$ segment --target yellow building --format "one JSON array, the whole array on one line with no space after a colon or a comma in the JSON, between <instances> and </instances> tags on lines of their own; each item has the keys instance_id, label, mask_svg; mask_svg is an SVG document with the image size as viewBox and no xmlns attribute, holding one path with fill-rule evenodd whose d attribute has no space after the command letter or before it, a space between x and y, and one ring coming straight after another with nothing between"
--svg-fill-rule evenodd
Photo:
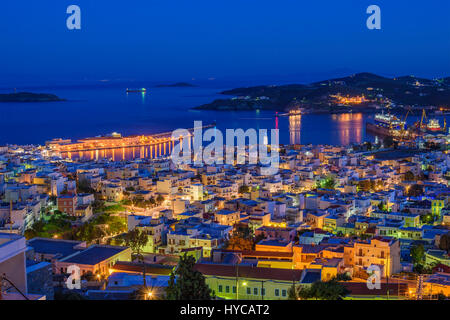
<instances>
[{"instance_id":1,"label":"yellow building","mask_svg":"<svg viewBox=\"0 0 450 320\"><path fill-rule=\"evenodd\" d=\"M450 274L448 273L437 272L429 276L424 282L424 294L429 295L437 295L442 294L446 296L450 296Z\"/></svg>"},{"instance_id":2,"label":"yellow building","mask_svg":"<svg viewBox=\"0 0 450 320\"><path fill-rule=\"evenodd\" d=\"M204 264L196 264L194 269L200 272L205 276L207 285L212 289L217 297L228 299L257 300L263 299L268 300L279 300L288 299L288 293L293 284L298 288L302 273L300 270L295 270L271 268L262 268L246 265L223 265L206 263Z\"/></svg>"},{"instance_id":3,"label":"yellow building","mask_svg":"<svg viewBox=\"0 0 450 320\"><path fill-rule=\"evenodd\" d=\"M343 259L335 258L333 258L328 260L324 259L317 259L313 262L308 265L308 269L320 269L321 271L321 281L328 281L336 277L337 277L338 274L342 273L343 267Z\"/></svg>"},{"instance_id":4,"label":"yellow building","mask_svg":"<svg viewBox=\"0 0 450 320\"><path fill-rule=\"evenodd\" d=\"M348 262L358 271L366 270L369 266L376 265L382 269L382 276L385 277L401 271L400 256L400 247L398 239L390 238L376 237L368 241L355 242L353 249L347 253L344 249L344 256L347 266ZM349 254L352 255L351 257L345 256Z\"/></svg>"},{"instance_id":5,"label":"yellow building","mask_svg":"<svg viewBox=\"0 0 450 320\"><path fill-rule=\"evenodd\" d=\"M441 197L442 198L434 199L431 202L432 215L439 216L441 215L441 211L447 204L447 198Z\"/></svg>"},{"instance_id":6,"label":"yellow building","mask_svg":"<svg viewBox=\"0 0 450 320\"><path fill-rule=\"evenodd\" d=\"M216 212L214 216L215 216L215 221L220 224L223 225L233 226L234 225L240 221L240 212L238 211L228 210L224 209Z\"/></svg>"}]
</instances>

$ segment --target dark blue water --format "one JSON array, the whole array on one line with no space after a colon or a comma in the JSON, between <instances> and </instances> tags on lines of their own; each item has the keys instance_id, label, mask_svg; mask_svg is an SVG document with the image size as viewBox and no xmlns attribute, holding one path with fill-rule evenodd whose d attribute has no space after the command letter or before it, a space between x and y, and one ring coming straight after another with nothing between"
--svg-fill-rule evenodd
<instances>
[{"instance_id":1,"label":"dark blue water","mask_svg":"<svg viewBox=\"0 0 450 320\"><path fill-rule=\"evenodd\" d=\"M227 98L217 93L232 87L207 86L180 88L158 88L147 86L148 92L144 94L138 93L126 93L126 88L134 85L125 85L97 86L30 88L22 88L18 91L27 91L52 93L68 100L64 102L20 103L0 103L0 144L44 144L47 139L64 138L76 139L118 132L123 135L146 134L171 131L178 128L193 128L195 120L201 120L205 125L216 121L218 129L237 128L273 129L278 126L280 130L280 143L322 144L345 145L368 140L373 141L374 137L366 133L365 124L373 115L353 114L330 115L326 114L310 114L299 116L279 116L277 121L275 111L246 111L242 112L222 111L206 111L192 110L191 108L211 101L218 98ZM409 122L415 121L418 117L410 117ZM0 92L11 92L11 90L0 90Z\"/></svg>"}]
</instances>

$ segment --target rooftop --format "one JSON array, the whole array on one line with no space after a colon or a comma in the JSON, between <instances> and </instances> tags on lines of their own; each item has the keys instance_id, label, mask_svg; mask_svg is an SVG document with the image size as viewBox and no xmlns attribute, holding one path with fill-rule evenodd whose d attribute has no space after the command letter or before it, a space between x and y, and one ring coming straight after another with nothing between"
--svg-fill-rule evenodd
<instances>
[{"instance_id":1,"label":"rooftop","mask_svg":"<svg viewBox=\"0 0 450 320\"><path fill-rule=\"evenodd\" d=\"M33 238L28 241L28 246L33 248L36 253L43 254L60 255L61 258L71 255L83 249L84 243L80 241L64 240L57 239L37 238Z\"/></svg>"},{"instance_id":2,"label":"rooftop","mask_svg":"<svg viewBox=\"0 0 450 320\"><path fill-rule=\"evenodd\" d=\"M94 245L82 251L80 251L61 260L67 263L81 264L90 265L95 265L112 257L128 249L127 247L95 245Z\"/></svg>"},{"instance_id":3,"label":"rooftop","mask_svg":"<svg viewBox=\"0 0 450 320\"><path fill-rule=\"evenodd\" d=\"M200 272L204 275L214 276L231 277L236 278L236 272L238 272L238 277L250 279L265 279L269 280L290 281L300 281L302 270L281 269L275 268L268 268L248 266L240 266L237 269L235 265L209 264L197 263L194 268L196 270Z\"/></svg>"}]
</instances>

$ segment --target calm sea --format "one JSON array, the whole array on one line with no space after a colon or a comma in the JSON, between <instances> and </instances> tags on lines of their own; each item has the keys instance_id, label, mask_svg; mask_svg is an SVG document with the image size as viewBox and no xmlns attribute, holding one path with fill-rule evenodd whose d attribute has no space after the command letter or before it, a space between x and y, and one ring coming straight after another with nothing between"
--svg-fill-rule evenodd
<instances>
[{"instance_id":1,"label":"calm sea","mask_svg":"<svg viewBox=\"0 0 450 320\"><path fill-rule=\"evenodd\" d=\"M374 137L366 133L365 124L374 116L357 113L335 115L319 114L321 115L281 116L277 118L274 111L231 112L227 111L206 111L192 110L191 108L211 101L218 98L227 98L217 93L230 87L210 86L157 88L153 86L147 86L147 93L126 93L126 87L138 87L138 85L102 85L69 87L21 88L17 91L26 91L52 93L68 100L63 102L23 103L0 103L0 144L44 144L47 139L64 138L76 139L118 132L124 135L147 134L171 131L178 128L193 128L195 120L201 120L205 125L216 121L218 129L239 128L272 129L278 127L280 131L280 143L321 144L346 145L367 140L373 141ZM415 121L418 117L410 117L409 122ZM0 93L12 91L0 89Z\"/></svg>"}]
</instances>

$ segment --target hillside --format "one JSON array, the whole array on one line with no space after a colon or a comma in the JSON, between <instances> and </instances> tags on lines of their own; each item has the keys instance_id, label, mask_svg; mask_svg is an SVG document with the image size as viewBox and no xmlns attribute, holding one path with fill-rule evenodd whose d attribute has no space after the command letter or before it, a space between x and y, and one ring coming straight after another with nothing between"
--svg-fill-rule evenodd
<instances>
[{"instance_id":1,"label":"hillside","mask_svg":"<svg viewBox=\"0 0 450 320\"><path fill-rule=\"evenodd\" d=\"M222 92L220 94L234 96L234 98L217 100L195 108L198 109L231 110L269 109L282 111L297 107L301 107L311 112L339 112L349 107L356 108L363 112L372 110L375 106L390 103L394 105L409 105L450 107L450 78L438 80L433 80L408 76L389 78L370 73L360 73L345 77L326 80L313 83L307 85L297 84L276 86L274 85L238 88ZM364 96L364 100L356 103L337 98L335 96L346 97Z\"/></svg>"},{"instance_id":2,"label":"hillside","mask_svg":"<svg viewBox=\"0 0 450 320\"><path fill-rule=\"evenodd\" d=\"M0 94L0 102L38 102L59 101L64 101L64 99L62 99L52 94L36 93L22 92L18 92L20 93Z\"/></svg>"}]
</instances>

